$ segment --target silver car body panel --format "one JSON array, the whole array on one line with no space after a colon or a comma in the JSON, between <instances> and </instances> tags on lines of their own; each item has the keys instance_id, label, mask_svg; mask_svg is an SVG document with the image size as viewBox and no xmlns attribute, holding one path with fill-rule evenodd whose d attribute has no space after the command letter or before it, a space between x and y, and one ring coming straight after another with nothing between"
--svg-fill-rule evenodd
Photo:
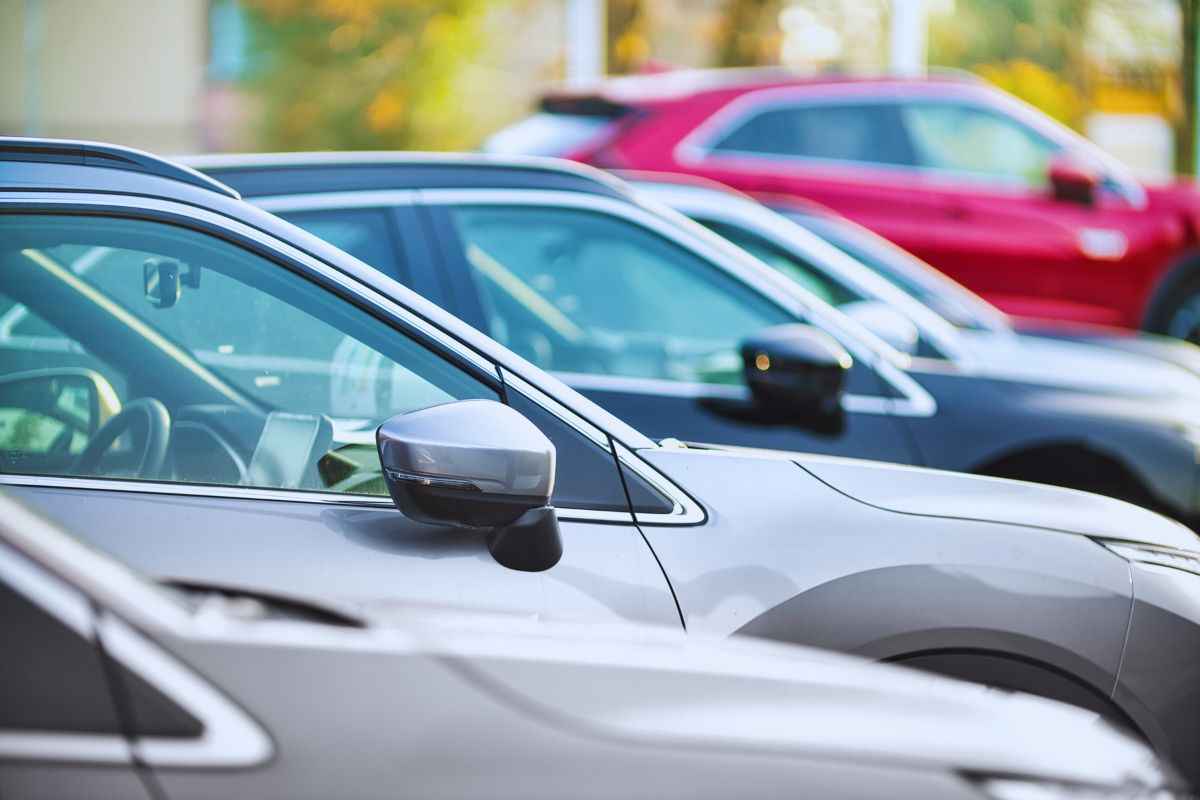
<instances>
[{"instance_id":1,"label":"silver car body panel","mask_svg":"<svg viewBox=\"0 0 1200 800\"><path fill-rule=\"evenodd\" d=\"M109 619L142 631L159 656L185 664L221 692L223 702L270 735L275 758L250 769L215 769L206 765L153 765L155 779L171 798L226 796L337 797L352 774L360 796L393 796L399 781L406 795L453 797L611 797L777 797L798 785L833 798L889 795L969 798L977 796L960 772L1019 776L1032 780L1160 787L1173 779L1144 748L1085 712L1030 697L1015 697L832 654L749 641L721 641L641 627L551 624L447 609L396 609L362 629L258 617L215 595L190 608L5 499L0 565L59 575ZM178 701L186 688L166 686L167 696ZM69 778L59 786L59 797L70 797ZM0 787L14 785L0 768ZM99 633L106 645L112 640L110 627Z\"/></svg>"}]
</instances>

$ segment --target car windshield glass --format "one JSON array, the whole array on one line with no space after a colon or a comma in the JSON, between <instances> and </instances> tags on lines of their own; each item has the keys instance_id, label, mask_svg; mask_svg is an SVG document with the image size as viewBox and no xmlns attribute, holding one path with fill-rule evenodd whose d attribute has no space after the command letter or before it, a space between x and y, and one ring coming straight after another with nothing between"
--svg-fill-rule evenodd
<instances>
[{"instance_id":1,"label":"car windshield glass","mask_svg":"<svg viewBox=\"0 0 1200 800\"><path fill-rule=\"evenodd\" d=\"M874 271L957 327L969 329L986 329L998 327L1001 312L989 310L985 301L960 288L913 255L855 224L833 218L802 213L783 208L777 210Z\"/></svg>"}]
</instances>

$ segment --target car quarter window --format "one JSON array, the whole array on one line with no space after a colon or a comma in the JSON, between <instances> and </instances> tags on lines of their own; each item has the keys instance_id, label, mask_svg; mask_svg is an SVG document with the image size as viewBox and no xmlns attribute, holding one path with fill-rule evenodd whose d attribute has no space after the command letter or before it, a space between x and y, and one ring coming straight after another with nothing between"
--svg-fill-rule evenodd
<instances>
[{"instance_id":1,"label":"car quarter window","mask_svg":"<svg viewBox=\"0 0 1200 800\"><path fill-rule=\"evenodd\" d=\"M894 104L872 102L868 103L820 103L809 105L783 105L754 111L712 145L713 152L742 153L909 166L914 163L913 151Z\"/></svg>"},{"instance_id":2,"label":"car quarter window","mask_svg":"<svg viewBox=\"0 0 1200 800\"><path fill-rule=\"evenodd\" d=\"M6 583L0 583L0 630L4 630L4 648L7 656L0 659L0 732L31 731L53 733L118 734L121 729L99 652L91 640L64 624ZM0 559L13 557L0 550Z\"/></svg>"},{"instance_id":3,"label":"car quarter window","mask_svg":"<svg viewBox=\"0 0 1200 800\"><path fill-rule=\"evenodd\" d=\"M39 215L0 216L0 293L26 315L12 330L32 335L9 335L0 346L0 471L378 494L386 494L374 446L374 427L393 414L459 399L499 397L497 388L322 287L250 251L198 231L140 219Z\"/></svg>"},{"instance_id":4,"label":"car quarter window","mask_svg":"<svg viewBox=\"0 0 1200 800\"><path fill-rule=\"evenodd\" d=\"M904 104L901 113L921 166L971 175L981 178L1004 178L1019 181L1032 186L1040 186L1046 184L1049 162L1059 148L1056 144L1013 119L991 110L969 105L942 102Z\"/></svg>"}]
</instances>

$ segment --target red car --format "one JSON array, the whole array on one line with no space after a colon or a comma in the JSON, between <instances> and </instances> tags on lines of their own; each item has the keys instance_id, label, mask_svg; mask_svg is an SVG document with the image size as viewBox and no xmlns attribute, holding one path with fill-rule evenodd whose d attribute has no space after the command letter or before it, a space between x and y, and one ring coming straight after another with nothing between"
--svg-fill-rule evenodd
<instances>
[{"instance_id":1,"label":"red car","mask_svg":"<svg viewBox=\"0 0 1200 800\"><path fill-rule=\"evenodd\" d=\"M801 197L818 201L869 227L945 271L1008 312L1018 316L1145 329L1200 342L1200 193L1190 184L1145 186L1116 160L1085 139L1014 97L973 79L949 76L914 79L825 77L804 79L779 70L673 72L613 79L585 90L545 96L539 112L490 138L485 149L567 157L603 167L684 172L717 180L765 200Z\"/></svg>"}]
</instances>

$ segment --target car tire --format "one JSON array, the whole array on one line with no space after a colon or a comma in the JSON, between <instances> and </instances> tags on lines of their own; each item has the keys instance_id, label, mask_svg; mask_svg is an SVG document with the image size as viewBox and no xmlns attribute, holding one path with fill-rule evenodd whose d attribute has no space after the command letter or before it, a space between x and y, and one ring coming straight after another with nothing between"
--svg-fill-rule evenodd
<instances>
[{"instance_id":1,"label":"car tire","mask_svg":"<svg viewBox=\"0 0 1200 800\"><path fill-rule=\"evenodd\" d=\"M1200 345L1200 254L1193 254L1183 259L1173 267L1154 292L1142 327L1148 332L1171 336Z\"/></svg>"}]
</instances>

